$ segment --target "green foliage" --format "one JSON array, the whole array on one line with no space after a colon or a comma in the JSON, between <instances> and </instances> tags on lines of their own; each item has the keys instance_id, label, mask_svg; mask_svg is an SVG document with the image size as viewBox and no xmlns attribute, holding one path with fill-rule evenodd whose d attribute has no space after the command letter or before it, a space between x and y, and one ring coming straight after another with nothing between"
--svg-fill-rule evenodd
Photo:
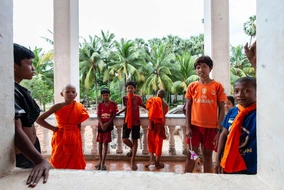
<instances>
[{"instance_id":1,"label":"green foliage","mask_svg":"<svg viewBox=\"0 0 284 190\"><path fill-rule=\"evenodd\" d=\"M198 75L196 75L196 72L194 67L194 63L197 57L198 56L192 56L187 52L183 52L182 55L178 55L176 58L176 69L174 74L174 78L175 82L173 84L172 89L172 93L177 95L178 94L183 94L186 92L187 88L190 83L195 81L199 79Z\"/></svg>"},{"instance_id":2,"label":"green foliage","mask_svg":"<svg viewBox=\"0 0 284 190\"><path fill-rule=\"evenodd\" d=\"M241 77L247 77L245 76L255 77L255 73L254 69L251 64L248 60L244 52L244 50L243 46L240 45L235 47L231 46L231 49L230 54L231 52L230 59L230 75L231 91L233 88L233 86L236 80ZM231 92L232 94L232 91Z\"/></svg>"},{"instance_id":3,"label":"green foliage","mask_svg":"<svg viewBox=\"0 0 284 190\"><path fill-rule=\"evenodd\" d=\"M47 85L45 80L43 80L41 75L36 75L38 76L34 76L32 80L23 80L21 84L25 87L31 92L31 96L40 103L44 108L46 104L51 102L53 99L53 90L48 87L50 86Z\"/></svg>"},{"instance_id":4,"label":"green foliage","mask_svg":"<svg viewBox=\"0 0 284 190\"><path fill-rule=\"evenodd\" d=\"M190 52L190 63L194 62L195 57L203 54L204 35L192 36L188 39L183 39L177 36L169 35L162 38L154 38L147 41L140 38L133 40L122 39L116 42L114 33L101 31L101 36L94 35L85 40L83 37L79 47L80 77L80 87L81 91L80 98L85 100L89 104L95 97L96 101L101 100L99 92L102 87L109 87L112 94L110 98L120 104L122 97L125 93L124 87L126 82L131 80L137 83L136 93L141 95L146 94L155 94L157 90L161 88L166 89L169 98L172 93L182 93L190 82L196 80L196 76L191 69L183 68L180 64L179 56L183 56L184 52ZM51 68L53 61L36 61L37 65L37 70L47 82L49 84L48 80L51 75L42 72ZM42 58L44 60L53 58L53 52L51 51ZM54 41L44 38L48 42L52 44ZM49 85L53 90L53 80ZM40 52L38 48L38 54L41 58ZM183 84L178 83L181 80ZM181 78L180 74L183 73ZM51 70L53 75L53 69Z\"/></svg>"},{"instance_id":5,"label":"green foliage","mask_svg":"<svg viewBox=\"0 0 284 190\"><path fill-rule=\"evenodd\" d=\"M171 70L175 69L174 65L171 63L175 61L175 55L168 50L166 44L163 43L159 45L154 45L150 53L149 60L149 64L148 62L147 68L149 75L142 87L141 91L142 90L143 94L152 94L150 93L156 94L156 92L160 89L164 89L171 92L172 82L171 77L170 79L171 74Z\"/></svg>"},{"instance_id":6,"label":"green foliage","mask_svg":"<svg viewBox=\"0 0 284 190\"><path fill-rule=\"evenodd\" d=\"M250 16L248 21L245 22L243 26L244 32L246 34L249 36L250 36L250 44L248 45L251 45L252 38L256 36L256 15L252 15L254 16Z\"/></svg>"}]
</instances>

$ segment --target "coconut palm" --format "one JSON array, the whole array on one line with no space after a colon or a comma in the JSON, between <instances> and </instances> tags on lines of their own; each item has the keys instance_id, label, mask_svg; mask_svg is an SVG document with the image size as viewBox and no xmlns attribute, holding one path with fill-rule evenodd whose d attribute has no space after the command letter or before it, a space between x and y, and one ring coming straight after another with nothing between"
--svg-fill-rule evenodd
<instances>
[{"instance_id":1,"label":"coconut palm","mask_svg":"<svg viewBox=\"0 0 284 190\"><path fill-rule=\"evenodd\" d=\"M171 88L173 83L170 77L171 75L171 70L174 70L174 64L172 63L175 59L175 55L166 51L166 44L162 44L160 45L154 45L153 49L151 51L149 59L149 63L147 66L149 74L150 73L148 77L142 87L142 92L148 94L154 93L154 94L160 89L164 89L169 92L171 92Z\"/></svg>"},{"instance_id":2,"label":"coconut palm","mask_svg":"<svg viewBox=\"0 0 284 190\"><path fill-rule=\"evenodd\" d=\"M230 77L231 87L232 87L236 80L241 77L247 77L245 76L255 77L255 71L254 69L248 60L246 56L243 52L243 46L240 45L236 47L231 46L231 49L230 54L231 52L230 59Z\"/></svg>"},{"instance_id":3,"label":"coconut palm","mask_svg":"<svg viewBox=\"0 0 284 190\"><path fill-rule=\"evenodd\" d=\"M97 73L104 67L104 63L100 54L101 49L102 49L99 42L100 39L96 36L93 37L89 36L89 40L88 42L85 38L84 41L80 46L79 52L80 68L80 73L81 79L84 85L86 93L86 100L89 107L89 105L88 92L92 85L94 85L96 97L96 106L98 102L97 77Z\"/></svg>"},{"instance_id":4,"label":"coconut palm","mask_svg":"<svg viewBox=\"0 0 284 190\"><path fill-rule=\"evenodd\" d=\"M195 61L197 57L196 56L192 56L187 52L183 52L183 54L181 55L177 55L176 58L176 65L177 69L175 72L177 73L173 73L175 77L175 82L173 83L172 90L173 94L178 94L182 93L184 95L187 90L188 85L192 82L197 81L199 78L195 71L194 64Z\"/></svg>"},{"instance_id":5,"label":"coconut palm","mask_svg":"<svg viewBox=\"0 0 284 190\"><path fill-rule=\"evenodd\" d=\"M105 32L101 30L101 37L99 37L101 46L102 48L100 52L101 57L105 64L104 69L103 67L102 73L106 73L109 68L109 65L113 56L113 52L114 42L115 35L114 34L109 32L110 31ZM106 82L106 80L108 84L108 88L110 88L110 80L113 79L114 75L113 76L109 75L103 75L103 82Z\"/></svg>"},{"instance_id":6,"label":"coconut palm","mask_svg":"<svg viewBox=\"0 0 284 190\"><path fill-rule=\"evenodd\" d=\"M105 75L116 76L119 78L117 79L122 79L124 84L123 86L122 95L125 95L125 85L128 80L132 80L137 82L140 81L140 71L144 68L145 62L145 57L144 52L139 49L135 48L135 44L133 41L129 40L125 41L126 40L122 38L120 42L115 41L115 48L116 50L112 60L110 64L109 65L109 70L105 72Z\"/></svg>"},{"instance_id":7,"label":"coconut palm","mask_svg":"<svg viewBox=\"0 0 284 190\"><path fill-rule=\"evenodd\" d=\"M42 51L44 49L36 47L35 47L33 51L33 52L35 56L32 63L35 69L35 74L37 75L41 75L42 80L47 84L50 89L53 89L54 83L54 78L53 65L53 61L54 55L53 51L50 51L46 53Z\"/></svg>"},{"instance_id":8,"label":"coconut palm","mask_svg":"<svg viewBox=\"0 0 284 190\"><path fill-rule=\"evenodd\" d=\"M246 35L250 36L250 41L249 46L251 45L252 39L252 38L256 36L256 15L252 16L250 16L248 21L245 22L243 27L245 34L248 34Z\"/></svg>"}]
</instances>

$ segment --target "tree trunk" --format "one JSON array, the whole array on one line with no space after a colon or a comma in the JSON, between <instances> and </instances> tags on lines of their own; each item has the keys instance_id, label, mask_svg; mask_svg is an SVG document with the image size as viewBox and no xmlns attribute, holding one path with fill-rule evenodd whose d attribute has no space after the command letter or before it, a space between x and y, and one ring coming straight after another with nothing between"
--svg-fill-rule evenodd
<instances>
[{"instance_id":1,"label":"tree trunk","mask_svg":"<svg viewBox=\"0 0 284 190\"><path fill-rule=\"evenodd\" d=\"M126 76L125 73L123 79L124 77L123 81L124 79L124 83L122 93L122 108L124 108L125 107L123 103L123 97L125 96L126 90Z\"/></svg>"},{"instance_id":2,"label":"tree trunk","mask_svg":"<svg viewBox=\"0 0 284 190\"><path fill-rule=\"evenodd\" d=\"M90 108L90 103L88 95L89 89L87 89L85 90L86 98L85 99L86 103L85 103L88 109L89 106Z\"/></svg>"},{"instance_id":3,"label":"tree trunk","mask_svg":"<svg viewBox=\"0 0 284 190\"><path fill-rule=\"evenodd\" d=\"M96 103L95 110L97 110L98 100L98 93L96 79L94 84L95 88L96 98Z\"/></svg>"}]
</instances>

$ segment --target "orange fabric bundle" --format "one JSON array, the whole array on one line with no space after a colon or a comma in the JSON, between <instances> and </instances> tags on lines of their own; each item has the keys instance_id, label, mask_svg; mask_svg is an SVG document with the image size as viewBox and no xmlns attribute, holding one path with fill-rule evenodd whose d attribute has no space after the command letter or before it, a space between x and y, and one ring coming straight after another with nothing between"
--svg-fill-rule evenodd
<instances>
[{"instance_id":1,"label":"orange fabric bundle","mask_svg":"<svg viewBox=\"0 0 284 190\"><path fill-rule=\"evenodd\" d=\"M164 115L162 99L159 97L151 97L151 98L147 100L146 105L146 109L148 110L148 114L149 120L153 121L155 123L163 123L165 122L165 118Z\"/></svg>"},{"instance_id":2,"label":"orange fabric bundle","mask_svg":"<svg viewBox=\"0 0 284 190\"><path fill-rule=\"evenodd\" d=\"M255 103L245 108L239 104L238 106L239 112L235 119L234 119L233 123L231 127L231 130L229 134L225 145L224 154L221 161L221 167L224 168L224 171L229 173L236 172L244 170L246 170L246 165L239 151L240 139L241 133L241 129L244 118L250 113L248 112L254 111L256 108L256 103Z\"/></svg>"},{"instance_id":3,"label":"orange fabric bundle","mask_svg":"<svg viewBox=\"0 0 284 190\"><path fill-rule=\"evenodd\" d=\"M134 95L135 94L128 94L127 108L126 112L125 121L127 124L127 128L130 129L132 128L132 102Z\"/></svg>"},{"instance_id":4,"label":"orange fabric bundle","mask_svg":"<svg viewBox=\"0 0 284 190\"><path fill-rule=\"evenodd\" d=\"M82 104L75 101L73 103L65 106L56 112L55 114L59 129L55 132L52 138L52 150L51 161L52 165L56 168L69 169L85 169L86 164L82 150L82 142L80 130L78 125L89 117L87 112Z\"/></svg>"}]
</instances>

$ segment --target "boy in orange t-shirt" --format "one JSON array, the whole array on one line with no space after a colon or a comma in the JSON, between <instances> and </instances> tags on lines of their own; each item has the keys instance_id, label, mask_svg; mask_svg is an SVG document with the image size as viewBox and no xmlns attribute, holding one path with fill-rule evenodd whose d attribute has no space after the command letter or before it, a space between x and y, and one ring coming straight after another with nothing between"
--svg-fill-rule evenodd
<instances>
[{"instance_id":1,"label":"boy in orange t-shirt","mask_svg":"<svg viewBox=\"0 0 284 190\"><path fill-rule=\"evenodd\" d=\"M212 154L213 150L216 151L217 145L222 128L221 123L224 118L224 103L227 99L223 86L219 83L209 77L209 73L210 73L213 67L213 63L212 59L208 56L200 56L196 61L194 65L196 72L200 78L199 81L194 82L189 85L185 96L187 100L186 107L186 140L188 144L192 143L192 148L195 153L198 153L198 148L200 144L204 147L202 151L204 159L204 173L212 173ZM196 163L191 158L191 154L192 153L188 152L185 168L185 172L192 172Z\"/></svg>"}]
</instances>

